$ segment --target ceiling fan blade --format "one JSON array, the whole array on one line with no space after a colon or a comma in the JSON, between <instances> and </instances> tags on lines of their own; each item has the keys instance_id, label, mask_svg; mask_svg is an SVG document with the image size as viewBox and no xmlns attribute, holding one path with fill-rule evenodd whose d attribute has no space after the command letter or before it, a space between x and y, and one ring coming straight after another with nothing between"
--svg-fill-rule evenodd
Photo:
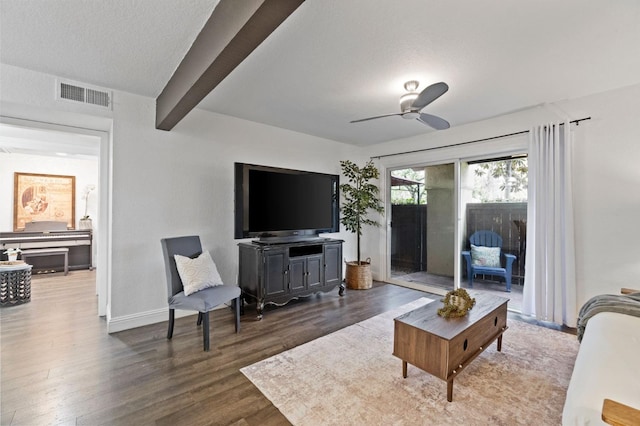
<instances>
[{"instance_id":1,"label":"ceiling fan blade","mask_svg":"<svg viewBox=\"0 0 640 426\"><path fill-rule=\"evenodd\" d=\"M354 123L366 121L376 119L390 116L394 116L403 115L403 113L390 113L392 114L388 114L370 117L356 120L350 121L350 123Z\"/></svg>"},{"instance_id":2,"label":"ceiling fan blade","mask_svg":"<svg viewBox=\"0 0 640 426\"><path fill-rule=\"evenodd\" d=\"M424 89L412 103L411 108L419 110L423 108L427 105L434 101L448 91L449 88L447 84L443 82L439 82L431 85Z\"/></svg>"},{"instance_id":3,"label":"ceiling fan blade","mask_svg":"<svg viewBox=\"0 0 640 426\"><path fill-rule=\"evenodd\" d=\"M450 128L449 122L441 118L431 114L421 113L417 120L437 130L442 130Z\"/></svg>"}]
</instances>

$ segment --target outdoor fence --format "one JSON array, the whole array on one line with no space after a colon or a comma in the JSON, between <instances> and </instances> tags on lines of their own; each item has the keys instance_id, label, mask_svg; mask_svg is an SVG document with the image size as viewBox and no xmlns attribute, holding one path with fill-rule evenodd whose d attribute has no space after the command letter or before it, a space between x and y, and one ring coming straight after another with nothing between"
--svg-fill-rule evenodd
<instances>
[{"instance_id":1,"label":"outdoor fence","mask_svg":"<svg viewBox=\"0 0 640 426\"><path fill-rule=\"evenodd\" d=\"M499 234L503 240L503 252L516 255L517 258L513 265L513 283L522 284L524 279L524 272L526 245L526 226L527 203L468 203L466 211L466 226L463 249L469 250L468 237L477 230L491 230ZM392 226L391 261L392 269L409 272L427 271L426 258L426 232L428 209L428 205L392 205Z\"/></svg>"},{"instance_id":2,"label":"outdoor fence","mask_svg":"<svg viewBox=\"0 0 640 426\"><path fill-rule=\"evenodd\" d=\"M411 272L426 271L426 247L427 205L392 205L391 260L392 269L400 271Z\"/></svg>"},{"instance_id":3,"label":"outdoor fence","mask_svg":"<svg viewBox=\"0 0 640 426\"><path fill-rule=\"evenodd\" d=\"M526 242L526 231L527 203L467 203L466 222L466 231L464 239L464 249L469 249L468 237L478 230L491 230L499 234L503 240L502 252L516 255L517 259L513 264L513 282L522 284L524 277Z\"/></svg>"}]
</instances>

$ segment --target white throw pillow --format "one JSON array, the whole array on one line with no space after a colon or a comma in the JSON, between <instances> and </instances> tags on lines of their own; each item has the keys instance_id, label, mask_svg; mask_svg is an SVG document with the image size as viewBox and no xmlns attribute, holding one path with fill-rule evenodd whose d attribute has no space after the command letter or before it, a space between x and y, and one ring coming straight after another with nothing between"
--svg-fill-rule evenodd
<instances>
[{"instance_id":1,"label":"white throw pillow","mask_svg":"<svg viewBox=\"0 0 640 426\"><path fill-rule=\"evenodd\" d=\"M492 247L476 246L472 244L471 247L471 251L472 265L476 266L493 267L501 267L500 260L500 247Z\"/></svg>"},{"instance_id":2,"label":"white throw pillow","mask_svg":"<svg viewBox=\"0 0 640 426\"><path fill-rule=\"evenodd\" d=\"M223 283L216 266L208 251L205 251L195 259L179 255L174 255L177 269L183 285L185 295L189 295L206 288L222 285Z\"/></svg>"}]
</instances>

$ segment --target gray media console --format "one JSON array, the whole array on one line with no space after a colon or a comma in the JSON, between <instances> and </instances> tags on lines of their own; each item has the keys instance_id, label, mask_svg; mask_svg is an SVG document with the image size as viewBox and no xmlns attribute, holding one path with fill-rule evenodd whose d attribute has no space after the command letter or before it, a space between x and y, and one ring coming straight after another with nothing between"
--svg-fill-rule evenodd
<instances>
[{"instance_id":1,"label":"gray media console","mask_svg":"<svg viewBox=\"0 0 640 426\"><path fill-rule=\"evenodd\" d=\"M242 290L243 303L256 304L258 319L262 318L265 304L283 305L294 299L310 296L319 292L327 292L338 286L340 297L344 292L344 284L342 280L342 240L328 239L315 239L306 241L279 243L252 242L239 244L239 285Z\"/></svg>"}]
</instances>

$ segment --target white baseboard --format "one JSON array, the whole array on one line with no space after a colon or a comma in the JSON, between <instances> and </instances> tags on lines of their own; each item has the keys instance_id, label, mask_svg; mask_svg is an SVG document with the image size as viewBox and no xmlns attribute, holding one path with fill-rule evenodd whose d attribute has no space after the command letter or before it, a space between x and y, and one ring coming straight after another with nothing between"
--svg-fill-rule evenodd
<instances>
[{"instance_id":1,"label":"white baseboard","mask_svg":"<svg viewBox=\"0 0 640 426\"><path fill-rule=\"evenodd\" d=\"M144 326L161 322L167 322L169 317L169 308L165 308L117 317L111 317L107 322L107 333L113 333ZM194 311L180 310L176 310L175 314L175 318L179 318L198 314ZM219 309L226 307L224 304L214 308Z\"/></svg>"}]
</instances>

